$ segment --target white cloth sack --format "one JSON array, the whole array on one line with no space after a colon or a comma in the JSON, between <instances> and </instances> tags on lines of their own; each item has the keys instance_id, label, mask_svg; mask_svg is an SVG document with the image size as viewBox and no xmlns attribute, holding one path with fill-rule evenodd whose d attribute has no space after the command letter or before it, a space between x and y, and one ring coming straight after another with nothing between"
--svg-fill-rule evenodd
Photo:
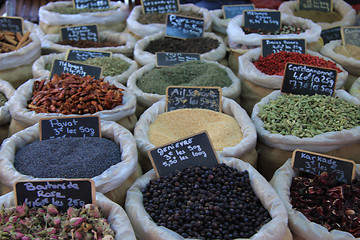
<instances>
[{"instance_id":1,"label":"white cloth sack","mask_svg":"<svg viewBox=\"0 0 360 240\"><path fill-rule=\"evenodd\" d=\"M238 74L240 75L240 80L245 79L259 86L272 89L280 89L283 81L283 76L275 75L270 75L263 73L255 67L254 62L260 58L261 54L261 48L258 48L251 50L239 57L239 70ZM336 90L343 86L347 78L348 74L342 67L339 63L335 65L344 72L338 73L336 84ZM326 60L331 60L331 59L311 50L308 50L307 53L308 54L322 58Z\"/></svg>"},{"instance_id":2,"label":"white cloth sack","mask_svg":"<svg viewBox=\"0 0 360 240\"><path fill-rule=\"evenodd\" d=\"M166 95L163 95L143 92L137 85L137 80L143 77L146 73L152 71L156 66L156 64L148 64L137 70L129 77L127 86L135 95L137 99L137 103L142 106L146 107L150 106L156 102L166 97ZM209 61L205 61L203 62L213 63L217 65L226 71L229 78L231 79L232 83L230 86L222 88L222 96L227 97L232 99L236 99L240 94L241 89L241 85L240 81L233 72L229 68L222 65L217 62Z\"/></svg>"},{"instance_id":3,"label":"white cloth sack","mask_svg":"<svg viewBox=\"0 0 360 240\"><path fill-rule=\"evenodd\" d=\"M320 52L322 54L327 57L331 59L342 66L343 68L351 74L358 76L360 76L360 60L350 57L345 56L341 54L334 52L335 48L342 45L342 41L340 40L334 40L324 45Z\"/></svg>"},{"instance_id":4,"label":"white cloth sack","mask_svg":"<svg viewBox=\"0 0 360 240\"><path fill-rule=\"evenodd\" d=\"M124 209L117 204L107 198L102 194L96 191L96 205L100 208L103 215L108 221L112 230L115 232L115 240L136 240L135 234L128 217ZM11 207L15 205L14 192L10 192L0 197L0 205L6 207Z\"/></svg>"},{"instance_id":5,"label":"white cloth sack","mask_svg":"<svg viewBox=\"0 0 360 240\"><path fill-rule=\"evenodd\" d=\"M113 190L124 184L127 179L134 173L137 167L137 152L135 139L129 131L120 125L112 121L107 121L101 120L101 132L102 136L115 142L120 147L121 157L122 161L112 166L99 175L91 178L95 184L96 191L100 192L104 194ZM13 164L15 159L16 152L26 145L34 141L39 139L39 125L38 123L33 126L27 128L21 131L16 133L4 141L0 150L0 165L2 166L0 170L0 182L12 188L14 183L18 181L28 181L39 180L56 179L54 178L37 178L27 175L22 174L15 169Z\"/></svg>"},{"instance_id":6,"label":"white cloth sack","mask_svg":"<svg viewBox=\"0 0 360 240\"><path fill-rule=\"evenodd\" d=\"M1 79L0 80L0 92L3 93L8 100L5 104L4 106L0 107L0 125L4 124L9 122L11 117L10 115L9 104L9 100L13 94L14 94L15 90L12 85L8 82Z\"/></svg>"},{"instance_id":7,"label":"white cloth sack","mask_svg":"<svg viewBox=\"0 0 360 240\"><path fill-rule=\"evenodd\" d=\"M243 19L243 15L239 15L231 19L229 23L228 22L227 33L230 41L236 44L251 46L261 46L262 39L269 39L288 38L286 39L302 38L306 40L306 43L311 43L316 42L319 40L321 32L321 27L309 20L281 13L281 23L284 24L297 27L300 27L306 31L298 34L290 34L268 35L264 35L256 33L246 34L241 27L244 25ZM274 11L272 10L266 10L269 11Z\"/></svg>"},{"instance_id":8,"label":"white cloth sack","mask_svg":"<svg viewBox=\"0 0 360 240\"><path fill-rule=\"evenodd\" d=\"M336 21L332 23L321 22L315 23L319 25L324 29L340 26L352 26L355 24L356 18L356 13L355 9L352 8L352 6L343 0L333 0L333 10L339 13L342 17L341 21ZM287 1L282 3L279 7L279 11L286 14L294 16L294 13L292 13L298 9L298 2L296 1Z\"/></svg>"},{"instance_id":9,"label":"white cloth sack","mask_svg":"<svg viewBox=\"0 0 360 240\"><path fill-rule=\"evenodd\" d=\"M155 54L153 54L144 50L148 45L151 41L165 38L164 32L160 32L160 33L155 34L145 37L142 39L136 42L134 50L134 58L140 65L155 64L156 64L156 58ZM224 58L226 53L226 47L224 42L221 37L220 37L213 33L208 32L204 32L202 37L206 37L218 40L220 44L219 45L216 49L213 49L208 52L201 54L200 55L200 59L203 60L214 61L218 61Z\"/></svg>"},{"instance_id":10,"label":"white cloth sack","mask_svg":"<svg viewBox=\"0 0 360 240\"><path fill-rule=\"evenodd\" d=\"M143 24L137 21L143 14L142 6L135 6L132 10L126 21L127 23L127 29L132 33L142 38L143 37L155 34L162 31L165 31L166 27L165 23L157 23ZM193 4L179 4L179 11L184 11L198 13L203 15L204 23L204 31L209 30L211 26L212 22L212 18L208 9L197 6Z\"/></svg>"},{"instance_id":11,"label":"white cloth sack","mask_svg":"<svg viewBox=\"0 0 360 240\"><path fill-rule=\"evenodd\" d=\"M54 54L44 55L35 61L32 67L33 78L37 78L44 77L49 78L51 72L49 70L45 69L46 65L50 64L51 65L55 59L65 60L67 53L62 53L58 54ZM134 61L122 54L112 54L112 57L119 58L120 58L130 64L129 68L124 72L121 74L113 76L105 76L105 80L110 80L119 82L123 84L126 84L127 80L132 73L136 71L138 67L136 62Z\"/></svg>"},{"instance_id":12,"label":"white cloth sack","mask_svg":"<svg viewBox=\"0 0 360 240\"><path fill-rule=\"evenodd\" d=\"M288 213L289 223L290 229L294 235L302 238L305 240L329 240L360 239L360 238L356 238L350 233L338 230L333 230L329 232L326 228L314 222L309 221L300 211L293 209L289 199L290 193L290 187L292 182L292 178L296 176L298 171L293 169L291 166L291 160L293 159L288 159L283 166L276 171L270 183L277 192L279 196L283 202ZM360 165L356 164L356 173L357 179L359 177Z\"/></svg>"},{"instance_id":13,"label":"white cloth sack","mask_svg":"<svg viewBox=\"0 0 360 240\"><path fill-rule=\"evenodd\" d=\"M224 158L221 157L219 162L223 162L229 166L238 169L239 171L243 171L247 170L249 173L250 183L255 193L259 198L264 206L269 212L272 218L272 220L266 224L256 233L249 239L256 240L281 240L285 235L287 224L287 214L282 202L270 184L249 164L235 158ZM151 170L144 175L136 180L132 187L128 191L125 206L126 211L133 226L137 236L141 240L182 240L185 238L173 231L164 227L161 227L151 220L151 218L144 208L142 192L151 179L156 179L157 177L154 170Z\"/></svg>"},{"instance_id":14,"label":"white cloth sack","mask_svg":"<svg viewBox=\"0 0 360 240\"><path fill-rule=\"evenodd\" d=\"M37 113L27 108L28 101L29 101L33 94L33 85L35 81L43 80L39 78L37 79L31 79L26 82L19 87L15 92L10 101L10 112L12 119L16 121L23 126L27 127L38 123L41 118L54 117L79 116L75 114L71 114L67 115L55 113ZM123 94L123 105L116 106L116 107L110 110L106 110L97 112L93 114L86 114L80 115L82 116L98 115L102 120L117 121L134 114L136 106L136 98L134 94L120 83L114 80L105 80L110 84L114 84L116 87L124 89Z\"/></svg>"},{"instance_id":15,"label":"white cloth sack","mask_svg":"<svg viewBox=\"0 0 360 240\"><path fill-rule=\"evenodd\" d=\"M224 19L223 12L223 10L221 9L216 9L214 10L210 10L210 12L212 19L212 27L213 31L218 32L222 34L227 35L227 33L226 31L229 23L231 19Z\"/></svg>"},{"instance_id":16,"label":"white cloth sack","mask_svg":"<svg viewBox=\"0 0 360 240\"><path fill-rule=\"evenodd\" d=\"M222 156L229 157L235 157L240 158L255 148L257 138L256 131L252 122L250 118L247 114L244 109L241 108L239 104L234 101L234 100L223 97L222 100L222 112L233 117L234 117L238 124L241 129L243 135L243 139L236 145L231 147L225 147L222 151L218 151L217 154ZM157 116L165 112L165 108L166 102L164 98L154 104L143 113L137 123L135 127L134 134L137 144L139 151L145 156L147 156L147 151L157 146L153 145L155 144L150 143L148 136L149 129L149 125L154 122Z\"/></svg>"},{"instance_id":17,"label":"white cloth sack","mask_svg":"<svg viewBox=\"0 0 360 240\"><path fill-rule=\"evenodd\" d=\"M114 53L118 53L123 54L127 56L132 56L136 41L136 39L129 33L121 32L121 33L109 31L103 31L99 33L100 42L104 41L108 41L116 43L121 44L121 46L113 47L101 47L97 48L93 47L87 48L81 48L73 47L69 45L62 45L57 43L61 41L61 34L49 34L45 35L42 39L41 46L43 51L47 53L59 53L66 52L71 49L83 50L102 51L106 51Z\"/></svg>"},{"instance_id":18,"label":"white cloth sack","mask_svg":"<svg viewBox=\"0 0 360 240\"><path fill-rule=\"evenodd\" d=\"M126 26L126 19L129 14L129 9L128 5L120 1L114 2L110 2L110 8L115 8L111 10L95 12L87 12L75 14L63 14L51 11L57 7L73 7L73 1L58 1L56 2L51 2L39 8L39 23L43 31L48 34L60 33L60 28L71 25L83 25L96 24L100 27L99 31L107 30L111 30L120 32L124 30Z\"/></svg>"},{"instance_id":19,"label":"white cloth sack","mask_svg":"<svg viewBox=\"0 0 360 240\"><path fill-rule=\"evenodd\" d=\"M354 96L358 99L360 100L360 77L356 79L356 80L351 87L349 93Z\"/></svg>"},{"instance_id":20,"label":"white cloth sack","mask_svg":"<svg viewBox=\"0 0 360 240\"><path fill-rule=\"evenodd\" d=\"M296 136L288 135L274 134L264 129L264 123L258 116L260 107L277 98L283 94L277 89L271 93L254 106L251 118L256 128L259 140L269 146L278 149L289 151L293 151L299 148L309 151L313 151L321 153L332 151L343 147L349 145L356 143L360 141L360 125L351 129L345 129L341 131L333 132L329 132L317 135L313 137L300 138ZM352 96L344 90L336 90L334 95L340 98L360 106L360 100Z\"/></svg>"}]
</instances>

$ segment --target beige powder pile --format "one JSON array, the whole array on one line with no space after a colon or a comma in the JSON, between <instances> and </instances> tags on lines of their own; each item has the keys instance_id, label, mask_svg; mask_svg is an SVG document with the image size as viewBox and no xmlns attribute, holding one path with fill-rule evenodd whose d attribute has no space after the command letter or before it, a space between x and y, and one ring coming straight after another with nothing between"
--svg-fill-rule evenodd
<instances>
[{"instance_id":1,"label":"beige powder pile","mask_svg":"<svg viewBox=\"0 0 360 240\"><path fill-rule=\"evenodd\" d=\"M173 111L167 112L159 115L149 127L149 141L157 147L202 131L207 130L210 138L216 151L221 151L225 147L229 147L237 145L243 138L241 130L236 120L232 117L228 115L210 110L200 109L181 109Z\"/></svg>"}]
</instances>

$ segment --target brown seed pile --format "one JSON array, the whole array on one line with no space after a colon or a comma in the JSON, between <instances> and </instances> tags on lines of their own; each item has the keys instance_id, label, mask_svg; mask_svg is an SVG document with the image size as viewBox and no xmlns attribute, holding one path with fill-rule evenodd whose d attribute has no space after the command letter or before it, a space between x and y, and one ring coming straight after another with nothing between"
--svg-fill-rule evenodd
<instances>
[{"instance_id":1,"label":"brown seed pile","mask_svg":"<svg viewBox=\"0 0 360 240\"><path fill-rule=\"evenodd\" d=\"M30 35L30 31L26 32L23 36L20 32L15 33L7 31L0 31L0 53L6 53L14 51L16 51L30 43L32 41L29 37Z\"/></svg>"},{"instance_id":2,"label":"brown seed pile","mask_svg":"<svg viewBox=\"0 0 360 240\"><path fill-rule=\"evenodd\" d=\"M167 12L165 13L151 12L153 13L149 13L141 15L138 20L139 23L144 24L158 23L163 24L166 22ZM179 14L184 16L200 18L203 18L203 14L195 12L184 11L180 11L174 14Z\"/></svg>"},{"instance_id":3,"label":"brown seed pile","mask_svg":"<svg viewBox=\"0 0 360 240\"><path fill-rule=\"evenodd\" d=\"M82 77L66 73L61 76L56 75L49 81L44 80L34 82L33 95L28 104L28 108L38 113L50 113L73 114L92 114L99 111L110 110L119 105L123 104L123 89L118 88L114 85L111 85L102 79L97 80L90 76Z\"/></svg>"},{"instance_id":4,"label":"brown seed pile","mask_svg":"<svg viewBox=\"0 0 360 240\"><path fill-rule=\"evenodd\" d=\"M123 45L118 43L106 41L98 42L96 42L88 40L81 40L77 41L73 40L64 40L59 42L56 44L65 45L69 45L73 47L84 48L92 48L111 47L117 47Z\"/></svg>"}]
</instances>

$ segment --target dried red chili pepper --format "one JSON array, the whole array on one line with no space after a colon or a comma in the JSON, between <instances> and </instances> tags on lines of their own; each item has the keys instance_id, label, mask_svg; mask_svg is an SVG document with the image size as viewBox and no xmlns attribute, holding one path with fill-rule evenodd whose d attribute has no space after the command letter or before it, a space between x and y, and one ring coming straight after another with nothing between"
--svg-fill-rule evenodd
<instances>
[{"instance_id":1,"label":"dried red chili pepper","mask_svg":"<svg viewBox=\"0 0 360 240\"><path fill-rule=\"evenodd\" d=\"M316 176L312 178L304 177L294 177L290 189L290 200L293 208L303 213L310 221L315 222L325 227L330 231L335 229L351 233L356 238L360 237L360 180L355 180L350 184L340 184L336 182L335 174L330 174L323 172L320 176Z\"/></svg>"},{"instance_id":2,"label":"dried red chili pepper","mask_svg":"<svg viewBox=\"0 0 360 240\"><path fill-rule=\"evenodd\" d=\"M258 61L254 62L254 65L262 72L269 75L278 75L282 76L284 73L286 63L291 62L302 64L311 65L325 68L329 68L339 71L337 72L342 72L342 70L338 68L334 62L329 60L326 60L322 58L308 54L302 54L294 52L290 52L280 51L281 52L270 54L265 57L261 56L259 57Z\"/></svg>"}]
</instances>

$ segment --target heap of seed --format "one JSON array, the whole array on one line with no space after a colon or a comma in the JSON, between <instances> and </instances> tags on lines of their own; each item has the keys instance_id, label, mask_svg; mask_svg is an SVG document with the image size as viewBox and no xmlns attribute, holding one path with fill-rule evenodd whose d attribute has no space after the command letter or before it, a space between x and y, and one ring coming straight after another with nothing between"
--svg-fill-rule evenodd
<instances>
[{"instance_id":1,"label":"heap of seed","mask_svg":"<svg viewBox=\"0 0 360 240\"><path fill-rule=\"evenodd\" d=\"M172 230L179 234L185 238L216 239L250 238L253 235L265 224L271 220L270 215L254 192L250 184L249 175L247 171L241 172L224 164L220 164L216 167L211 168L203 167L189 167L180 172L176 171L172 174L151 181L143 191L143 201L146 210L155 223Z\"/></svg>"}]
</instances>

